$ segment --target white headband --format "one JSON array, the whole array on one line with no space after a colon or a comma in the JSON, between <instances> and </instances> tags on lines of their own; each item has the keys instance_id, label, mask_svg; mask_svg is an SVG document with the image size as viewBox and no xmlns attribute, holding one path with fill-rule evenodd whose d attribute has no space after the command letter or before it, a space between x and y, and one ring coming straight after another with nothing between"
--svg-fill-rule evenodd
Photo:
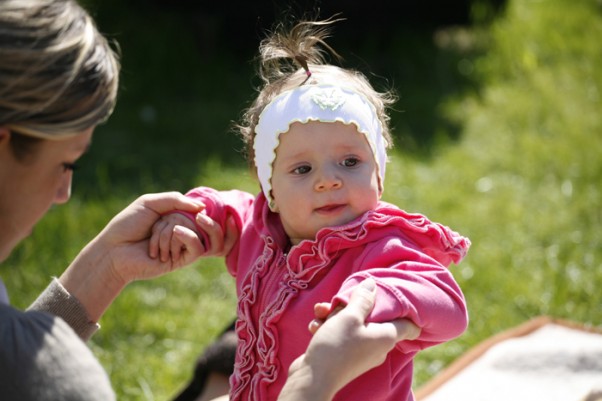
<instances>
[{"instance_id":1,"label":"white headband","mask_svg":"<svg viewBox=\"0 0 602 401\"><path fill-rule=\"evenodd\" d=\"M372 150L379 174L379 186L383 188L387 158L386 150L387 142L382 133L382 126L374 107L364 96L352 90L334 85L304 85L297 88L281 93L266 106L259 117L259 121L255 129L254 148L254 160L259 180L265 196L272 208L271 186L272 166L276 156L276 149L279 144L279 135L288 131L290 124L295 122L306 123L310 121L315 121L331 123L338 122L356 125L358 132L364 134Z\"/></svg>"}]
</instances>

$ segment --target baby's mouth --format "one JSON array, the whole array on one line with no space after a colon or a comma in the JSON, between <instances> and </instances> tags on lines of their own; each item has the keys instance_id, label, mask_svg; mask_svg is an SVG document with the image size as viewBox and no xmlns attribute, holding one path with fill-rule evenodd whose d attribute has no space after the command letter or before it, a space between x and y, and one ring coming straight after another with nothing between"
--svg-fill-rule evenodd
<instances>
[{"instance_id":1,"label":"baby's mouth","mask_svg":"<svg viewBox=\"0 0 602 401\"><path fill-rule=\"evenodd\" d=\"M345 204L330 204L315 209L316 212L321 213L330 213L337 212L341 210L345 207Z\"/></svg>"}]
</instances>

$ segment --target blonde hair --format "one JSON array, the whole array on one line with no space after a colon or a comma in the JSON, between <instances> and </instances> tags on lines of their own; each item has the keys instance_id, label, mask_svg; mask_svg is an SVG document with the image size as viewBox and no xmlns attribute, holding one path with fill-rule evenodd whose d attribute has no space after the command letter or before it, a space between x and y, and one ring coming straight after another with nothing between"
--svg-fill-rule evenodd
<instances>
[{"instance_id":1,"label":"blonde hair","mask_svg":"<svg viewBox=\"0 0 602 401\"><path fill-rule=\"evenodd\" d=\"M43 139L60 139L73 135L102 123L110 116L116 103L119 68L118 57L98 30L89 14L74 0L0 0L0 125L23 135Z\"/></svg>"},{"instance_id":2,"label":"blonde hair","mask_svg":"<svg viewBox=\"0 0 602 401\"><path fill-rule=\"evenodd\" d=\"M330 25L340 20L331 18L323 21L302 21L287 31L282 24L272 33L260 43L258 75L264 83L250 107L244 110L241 123L236 127L243 140L247 158L252 166L254 155L253 146L255 131L261 112L274 98L284 91L306 84L338 84L353 90L365 96L374 107L383 128L383 135L388 144L389 149L392 145L388 109L397 99L391 90L382 93L375 90L364 74L355 70L343 68L327 63L325 55L329 54L338 60L342 58L325 41L330 35Z\"/></svg>"}]
</instances>

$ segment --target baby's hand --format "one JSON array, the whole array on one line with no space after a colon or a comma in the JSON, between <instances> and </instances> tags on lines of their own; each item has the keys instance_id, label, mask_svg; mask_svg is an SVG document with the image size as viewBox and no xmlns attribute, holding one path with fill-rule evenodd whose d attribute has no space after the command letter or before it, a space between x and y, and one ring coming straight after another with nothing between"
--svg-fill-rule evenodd
<instances>
[{"instance_id":1,"label":"baby's hand","mask_svg":"<svg viewBox=\"0 0 602 401\"><path fill-rule=\"evenodd\" d=\"M323 325L326 320L335 315L342 310L344 306L340 305L332 311L330 302L322 302L314 304L314 314L315 318L311 321L308 328L311 333L315 334L319 328Z\"/></svg>"},{"instance_id":2,"label":"baby's hand","mask_svg":"<svg viewBox=\"0 0 602 401\"><path fill-rule=\"evenodd\" d=\"M366 327L371 327L375 334L379 330L385 330L387 326L393 327L396 334L396 341L411 340L415 340L420 334L420 329L411 320L400 318L389 322L373 323L366 324ZM314 335L323 326L325 322L345 309L347 305L339 305L333 309L331 303L327 302L321 302L314 305L314 318L310 323L308 329ZM359 284L365 286L370 286L371 288L375 288L372 279L367 279L372 282ZM375 289L372 289L372 297L375 297ZM375 299L371 302L373 307ZM366 313L365 319L368 315Z\"/></svg>"},{"instance_id":3,"label":"baby's hand","mask_svg":"<svg viewBox=\"0 0 602 401\"><path fill-rule=\"evenodd\" d=\"M205 252L205 247L193 221L185 216L178 213L172 213L161 217L154 225L152 229L152 235L149 242L149 254L151 258L155 258L159 257L162 262L167 262L170 258L175 266L182 256L186 256L182 262L183 265L187 264Z\"/></svg>"}]
</instances>

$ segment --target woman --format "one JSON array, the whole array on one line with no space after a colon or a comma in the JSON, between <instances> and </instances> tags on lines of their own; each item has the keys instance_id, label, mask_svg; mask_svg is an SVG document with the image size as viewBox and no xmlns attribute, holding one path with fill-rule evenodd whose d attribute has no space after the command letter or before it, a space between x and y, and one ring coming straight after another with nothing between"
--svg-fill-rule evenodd
<instances>
[{"instance_id":1,"label":"woman","mask_svg":"<svg viewBox=\"0 0 602 401\"><path fill-rule=\"evenodd\" d=\"M117 57L86 12L73 0L3 0L0 4L0 261L5 260L14 247L31 232L33 227L52 205L64 203L69 200L74 163L89 147L94 127L107 119L113 110L117 95L119 66ZM154 277L173 270L174 266L150 260L146 256L148 229L160 214L181 206L193 212L201 210L201 206L185 199L178 193L143 196L118 215L81 253L58 280L54 280L25 314L8 306L6 292L0 280L0 392L2 399L35 400L55 399L68 400L110 400L115 398L106 374L84 343L98 328L97 322L106 309L126 285L132 281ZM214 252L224 245L218 242L209 252Z\"/></svg>"},{"instance_id":2,"label":"woman","mask_svg":"<svg viewBox=\"0 0 602 401\"><path fill-rule=\"evenodd\" d=\"M65 203L69 199L74 164L90 144L94 128L108 118L114 107L117 94L119 66L116 55L96 28L90 16L73 0L1 0L0 5L0 262L6 259L14 247L27 236L52 205ZM129 282L159 276L190 263L192 259L184 259L177 266L148 258L148 240L151 228L161 214L177 209L198 213L203 207L178 193L143 195L113 218L103 231L85 247L62 275L51 283L25 313L9 306L4 286L0 280L0 392L3 400L114 400L115 396L106 373L84 343L99 327L97 323L105 311ZM204 249L198 241L184 244L194 250L191 254L223 254L232 244L225 240L220 228L210 222L204 229L210 236L211 249ZM300 358L298 373L291 372L289 397L304 396L306 367L315 365L322 355L314 353L314 357ZM325 324L320 339L328 338L329 331L350 327L338 316ZM365 330L350 330L347 344L369 338ZM316 341L325 356L328 350L336 350L335 355L342 355L338 344ZM349 313L355 317L352 327L363 328L363 316L349 308ZM343 372L338 372L336 384L347 379ZM320 388L329 393L333 387L330 383ZM374 326L390 334L390 327ZM368 368L366 361L362 360L361 367ZM328 368L327 360L318 363Z\"/></svg>"}]
</instances>

